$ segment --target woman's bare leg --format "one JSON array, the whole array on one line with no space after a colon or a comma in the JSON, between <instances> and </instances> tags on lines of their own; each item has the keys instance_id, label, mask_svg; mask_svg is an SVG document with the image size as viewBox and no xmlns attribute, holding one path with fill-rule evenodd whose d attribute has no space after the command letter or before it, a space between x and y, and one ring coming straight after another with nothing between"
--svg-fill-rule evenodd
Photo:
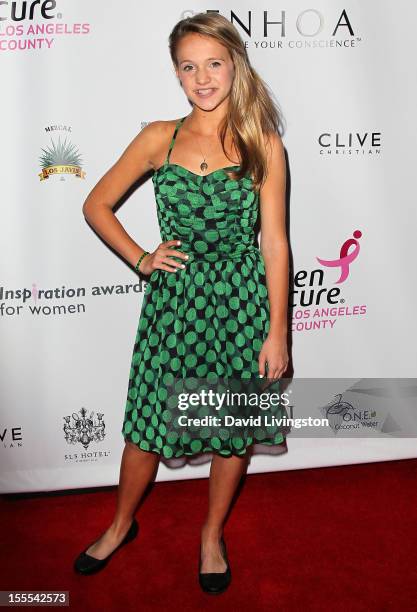
<instances>
[{"instance_id":1,"label":"woman's bare leg","mask_svg":"<svg viewBox=\"0 0 417 612\"><path fill-rule=\"evenodd\" d=\"M130 442L126 442L122 457L117 497L116 509L112 524L102 536L88 548L86 552L97 559L104 559L118 546L126 534L131 524L137 506L154 474L158 467L160 456L156 453L148 451L143 451Z\"/></svg>"},{"instance_id":2,"label":"woman's bare leg","mask_svg":"<svg viewBox=\"0 0 417 612\"><path fill-rule=\"evenodd\" d=\"M210 470L209 489L209 507L207 517L201 531L201 558L202 562L201 573L216 572L223 572L227 569L220 548L220 539L223 533L223 524L234 494L242 476L246 471L248 460L248 453L244 456L222 457L216 453L213 457Z\"/></svg>"}]
</instances>

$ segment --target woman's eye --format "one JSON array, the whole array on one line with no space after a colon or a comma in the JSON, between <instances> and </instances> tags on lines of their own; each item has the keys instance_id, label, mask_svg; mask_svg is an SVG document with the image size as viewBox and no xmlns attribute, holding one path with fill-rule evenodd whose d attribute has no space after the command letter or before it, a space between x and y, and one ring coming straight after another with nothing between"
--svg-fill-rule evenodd
<instances>
[{"instance_id":1,"label":"woman's eye","mask_svg":"<svg viewBox=\"0 0 417 612\"><path fill-rule=\"evenodd\" d=\"M221 66L221 63L219 61L215 61L210 65L215 66ZM194 67L191 65L185 65L183 68L184 71L189 71L186 69Z\"/></svg>"}]
</instances>

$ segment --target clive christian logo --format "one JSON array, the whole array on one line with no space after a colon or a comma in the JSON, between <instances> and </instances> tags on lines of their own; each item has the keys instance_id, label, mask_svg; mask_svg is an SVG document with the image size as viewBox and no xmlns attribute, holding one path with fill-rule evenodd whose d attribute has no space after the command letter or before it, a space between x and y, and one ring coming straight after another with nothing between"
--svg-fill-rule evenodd
<instances>
[{"instance_id":1,"label":"clive christian logo","mask_svg":"<svg viewBox=\"0 0 417 612\"><path fill-rule=\"evenodd\" d=\"M0 442L4 448L13 448L22 447L22 441L23 443L22 434L22 426L14 426L12 427L3 427L0 430Z\"/></svg>"},{"instance_id":2,"label":"clive christian logo","mask_svg":"<svg viewBox=\"0 0 417 612\"><path fill-rule=\"evenodd\" d=\"M74 413L70 416L63 417L65 422L63 428L65 434L65 438L68 444L75 445L82 445L86 451L92 442L100 442L104 440L105 434L105 424L103 418L103 413L97 413L95 418L93 410L88 417L87 412L84 407L79 410L79 413Z\"/></svg>"},{"instance_id":3,"label":"clive christian logo","mask_svg":"<svg viewBox=\"0 0 417 612\"><path fill-rule=\"evenodd\" d=\"M40 157L40 164L42 171L39 175L41 181L45 180L54 175L59 175L61 180L65 180L64 175L70 175L79 178L85 178L86 173L82 169L82 158L75 145L65 136L65 140L61 143L61 134L56 138L50 137L50 143L47 147L42 149L43 153ZM48 133L59 131L71 132L71 128L67 126L49 126L44 130Z\"/></svg>"},{"instance_id":4,"label":"clive christian logo","mask_svg":"<svg viewBox=\"0 0 417 612\"><path fill-rule=\"evenodd\" d=\"M381 132L341 132L324 132L319 135L317 140L319 147L319 154L322 155L353 156L366 155L379 155L381 152Z\"/></svg>"}]
</instances>

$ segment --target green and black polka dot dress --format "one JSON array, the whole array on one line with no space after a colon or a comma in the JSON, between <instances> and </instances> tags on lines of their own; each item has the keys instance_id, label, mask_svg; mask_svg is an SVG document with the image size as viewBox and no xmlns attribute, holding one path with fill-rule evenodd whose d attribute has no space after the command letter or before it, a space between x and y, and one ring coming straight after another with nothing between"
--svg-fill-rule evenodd
<instances>
[{"instance_id":1,"label":"green and black polka dot dress","mask_svg":"<svg viewBox=\"0 0 417 612\"><path fill-rule=\"evenodd\" d=\"M176 136L185 117L177 121L165 163L152 176L157 206L157 213L162 241L181 239L181 245L175 248L189 255L184 268L174 272L157 269L150 275L144 294L131 363L122 435L144 451L153 451L167 458L204 453L216 453L223 456L244 455L252 444L274 445L283 443L286 434L276 425L263 425L251 428L211 426L191 427L173 426L179 412L170 390L178 379L214 380L259 379L258 356L269 329L269 305L263 257L254 242L254 226L258 216L259 196L252 188L252 178L248 175L239 180L232 179L226 172L240 166L222 168L205 175L198 175L169 160ZM208 414L207 405L194 410L200 416ZM277 408L272 414L279 417L281 413Z\"/></svg>"}]
</instances>

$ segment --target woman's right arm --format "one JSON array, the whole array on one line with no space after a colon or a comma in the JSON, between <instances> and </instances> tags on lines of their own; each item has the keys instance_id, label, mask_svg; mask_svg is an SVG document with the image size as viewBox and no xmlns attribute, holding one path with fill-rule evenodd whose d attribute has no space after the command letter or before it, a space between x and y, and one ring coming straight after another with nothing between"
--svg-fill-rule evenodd
<instances>
[{"instance_id":1,"label":"woman's right arm","mask_svg":"<svg viewBox=\"0 0 417 612\"><path fill-rule=\"evenodd\" d=\"M112 209L133 183L145 173L153 169L153 160L157 155L164 137L164 121L155 121L144 127L128 146L117 161L98 182L86 198L82 208L84 216L97 233L127 261L134 266L144 251L127 233L115 215ZM146 257L141 261L141 267Z\"/></svg>"}]
</instances>

